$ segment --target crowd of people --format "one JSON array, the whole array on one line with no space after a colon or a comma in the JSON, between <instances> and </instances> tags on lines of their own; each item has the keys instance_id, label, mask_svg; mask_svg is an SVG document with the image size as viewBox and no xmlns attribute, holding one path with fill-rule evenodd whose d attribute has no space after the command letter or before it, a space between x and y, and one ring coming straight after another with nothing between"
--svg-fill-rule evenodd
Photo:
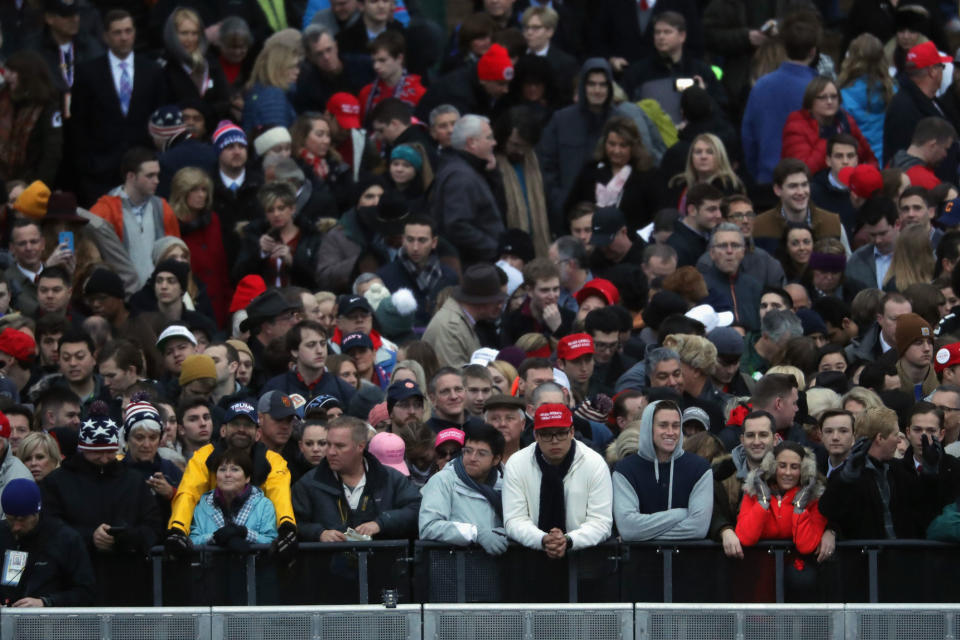
<instances>
[{"instance_id":1,"label":"crowd of people","mask_svg":"<svg viewBox=\"0 0 960 640\"><path fill-rule=\"evenodd\" d=\"M779 2L754 0L263 0L238 3L29 0L0 6L0 175L7 199L0 213L0 549L4 549L0 605L69 606L141 595L123 579L158 544L178 560L210 545L238 554L265 543L282 565L296 561L299 543L421 538L503 554L512 542L556 560L616 536L625 541L712 539L733 559L763 539L790 540L794 570L812 572L833 558L837 540L912 538L960 541L960 163L960 64L949 54L960 30L955 5L932 0Z\"/></svg>"}]
</instances>

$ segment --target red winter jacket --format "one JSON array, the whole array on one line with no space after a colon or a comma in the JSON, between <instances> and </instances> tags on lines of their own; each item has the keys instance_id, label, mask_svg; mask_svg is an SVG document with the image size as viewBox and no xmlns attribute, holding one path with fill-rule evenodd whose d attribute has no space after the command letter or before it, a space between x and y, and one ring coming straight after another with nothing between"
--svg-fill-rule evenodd
<instances>
[{"instance_id":1,"label":"red winter jacket","mask_svg":"<svg viewBox=\"0 0 960 640\"><path fill-rule=\"evenodd\" d=\"M744 493L736 523L735 533L743 546L752 546L762 539L792 540L799 554L809 554L814 552L819 545L827 523L826 518L819 513L817 501L810 502L804 512L798 515L794 513L792 502L799 487L795 487L781 497L772 496L769 509L764 509L754 496Z\"/></svg>"},{"instance_id":2,"label":"red winter jacket","mask_svg":"<svg viewBox=\"0 0 960 640\"><path fill-rule=\"evenodd\" d=\"M802 109L790 113L782 132L782 158L795 158L804 162L813 174L826 168L827 139L820 137L820 125L808 110ZM870 164L877 166L877 161L867 141L851 116L841 109L837 115L846 119L851 135L858 140L857 152L860 164Z\"/></svg>"},{"instance_id":3,"label":"red winter jacket","mask_svg":"<svg viewBox=\"0 0 960 640\"><path fill-rule=\"evenodd\" d=\"M208 224L198 223L181 223L182 238L190 250L190 264L193 275L205 285L219 327L229 326L229 315L228 310L233 289L229 280L227 260L223 244L223 238L218 214L210 211Z\"/></svg>"}]
</instances>

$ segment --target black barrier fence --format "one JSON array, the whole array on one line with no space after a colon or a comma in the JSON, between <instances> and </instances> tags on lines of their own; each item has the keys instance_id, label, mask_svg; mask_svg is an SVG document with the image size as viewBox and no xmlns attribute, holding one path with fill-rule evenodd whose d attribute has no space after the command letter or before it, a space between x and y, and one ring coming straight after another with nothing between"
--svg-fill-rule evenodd
<instances>
[{"instance_id":1,"label":"black barrier fence","mask_svg":"<svg viewBox=\"0 0 960 640\"><path fill-rule=\"evenodd\" d=\"M839 542L835 553L821 565L814 556L800 556L787 542L765 542L744 550L743 560L726 558L719 545L710 541L623 543L611 540L590 549L573 552L561 560L550 560L542 553L512 545L503 556L491 557L477 547L455 547L426 541L388 540L367 542L302 543L293 565L280 566L264 545L241 555L213 547L199 547L190 559L166 559L161 548L154 548L146 574L152 581L153 606L265 605L403 603L562 602L768 603L847 602L958 602L960 587L952 568L960 565L960 546L919 540L879 541L872 540ZM129 588L127 581L113 581L114 588L98 593L98 604L150 605L149 584Z\"/></svg>"}]
</instances>

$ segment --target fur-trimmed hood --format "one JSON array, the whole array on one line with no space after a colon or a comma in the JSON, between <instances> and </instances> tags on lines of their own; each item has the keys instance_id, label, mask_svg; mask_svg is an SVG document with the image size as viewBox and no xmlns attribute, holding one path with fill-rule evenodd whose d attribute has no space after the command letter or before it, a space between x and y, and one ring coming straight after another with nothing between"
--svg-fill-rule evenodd
<instances>
[{"instance_id":1,"label":"fur-trimmed hood","mask_svg":"<svg viewBox=\"0 0 960 640\"><path fill-rule=\"evenodd\" d=\"M816 457L810 448L804 447L805 454L801 462L801 473L798 487L803 488L812 477L816 479L814 490L811 502L818 499L825 491L825 478L817 472ZM749 472L743 487L744 493L756 497L755 480L758 473L772 488L775 488L776 461L772 450L766 454L758 468Z\"/></svg>"}]
</instances>

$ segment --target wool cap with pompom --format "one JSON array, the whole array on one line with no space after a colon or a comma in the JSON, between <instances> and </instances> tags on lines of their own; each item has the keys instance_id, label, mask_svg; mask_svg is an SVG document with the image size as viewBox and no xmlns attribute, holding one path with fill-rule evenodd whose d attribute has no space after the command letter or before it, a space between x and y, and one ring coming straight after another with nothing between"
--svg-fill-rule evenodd
<instances>
[{"instance_id":1,"label":"wool cap with pompom","mask_svg":"<svg viewBox=\"0 0 960 640\"><path fill-rule=\"evenodd\" d=\"M89 409L87 419L80 425L79 439L77 450L94 452L115 451L120 448L119 437L119 425L109 417L109 408L105 402L99 400L92 403Z\"/></svg>"},{"instance_id":2,"label":"wool cap with pompom","mask_svg":"<svg viewBox=\"0 0 960 640\"><path fill-rule=\"evenodd\" d=\"M401 288L385 299L376 307L375 316L382 335L391 340L401 342L411 334L414 320L418 305L416 298L410 289Z\"/></svg>"},{"instance_id":3,"label":"wool cap with pompom","mask_svg":"<svg viewBox=\"0 0 960 640\"><path fill-rule=\"evenodd\" d=\"M159 411L148 401L149 397L148 393L141 391L133 395L123 414L123 434L125 439L129 439L130 434L134 428L142 428L159 433L163 430Z\"/></svg>"}]
</instances>

